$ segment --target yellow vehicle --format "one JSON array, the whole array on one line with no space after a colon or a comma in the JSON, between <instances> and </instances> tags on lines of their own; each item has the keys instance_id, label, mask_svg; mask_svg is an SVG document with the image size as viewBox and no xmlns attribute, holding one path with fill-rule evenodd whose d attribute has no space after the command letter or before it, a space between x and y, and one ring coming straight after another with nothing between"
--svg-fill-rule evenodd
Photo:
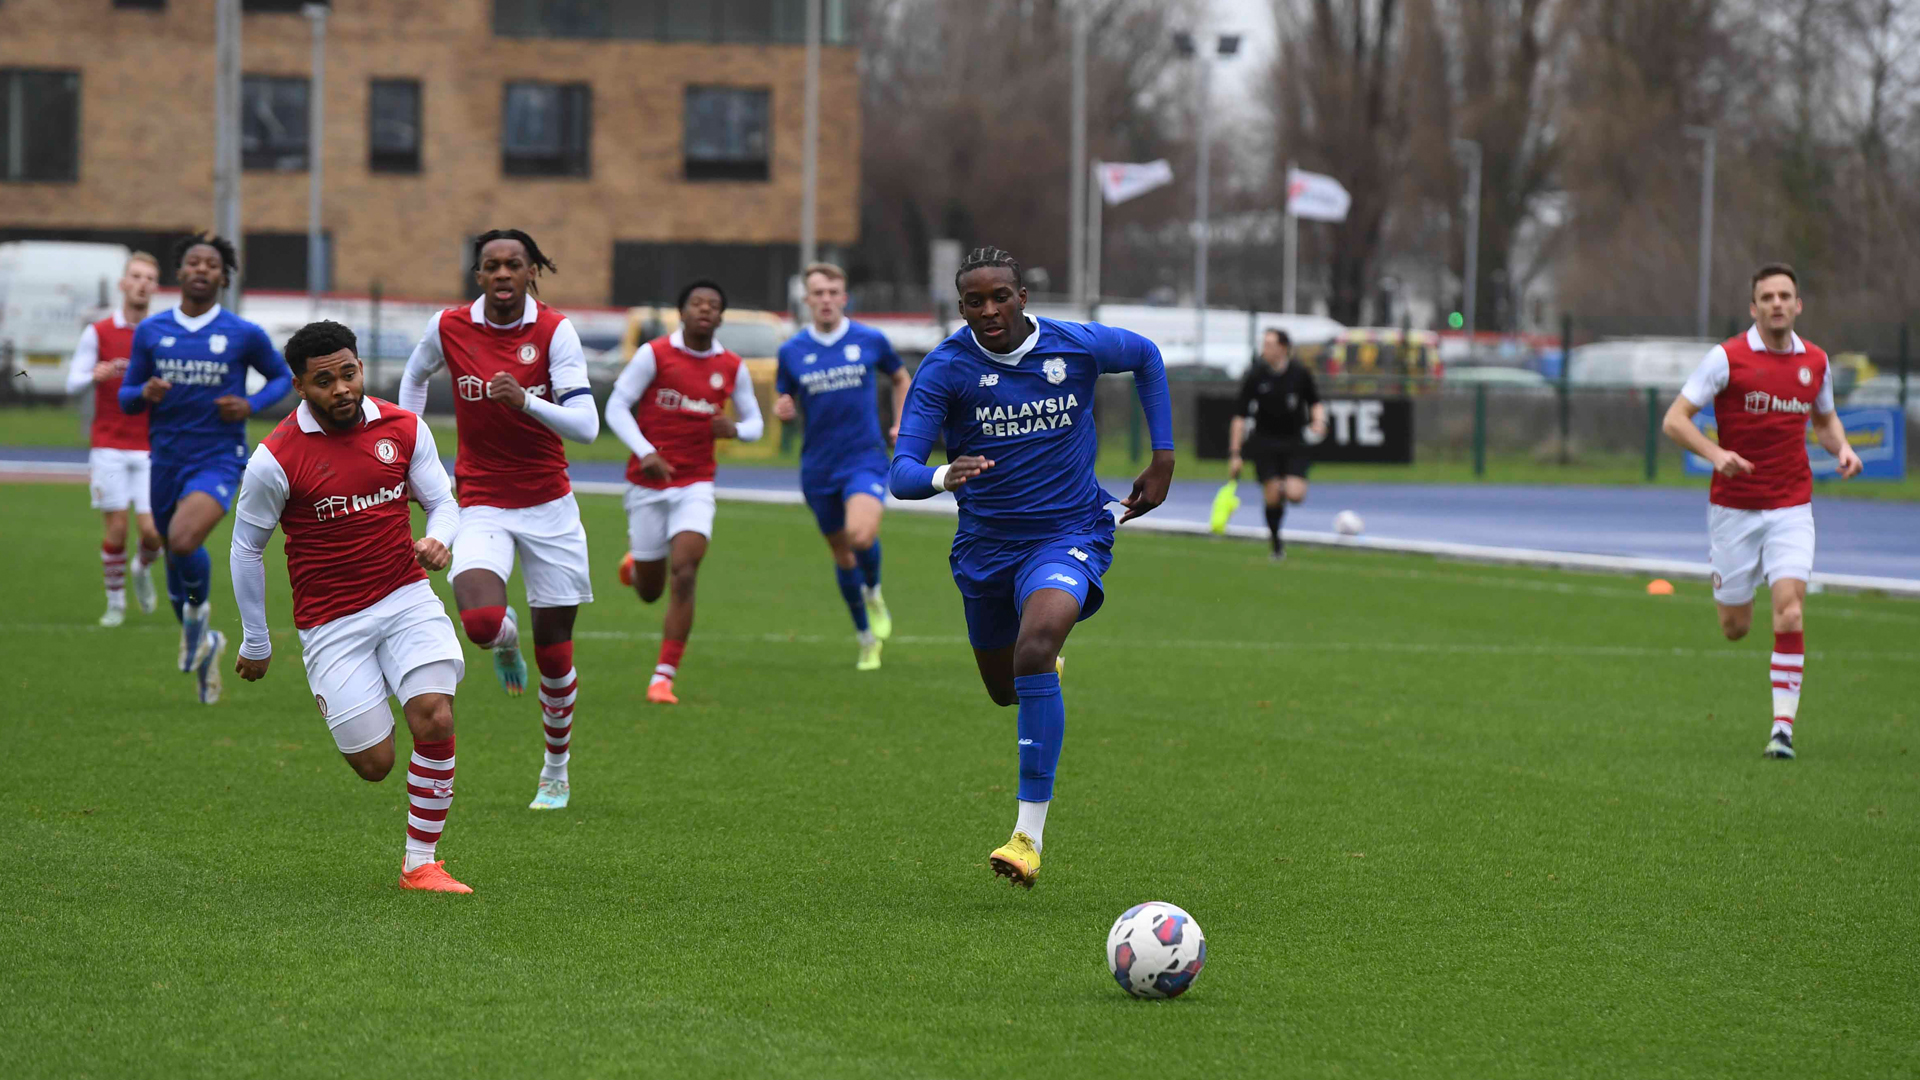
<instances>
[{"instance_id":1,"label":"yellow vehicle","mask_svg":"<svg viewBox=\"0 0 1920 1080\"><path fill-rule=\"evenodd\" d=\"M1295 355L1309 365L1316 374L1331 378L1341 392L1369 393L1392 392L1411 393L1433 388L1443 372L1437 333L1429 330L1404 330L1396 328L1348 328L1324 344L1296 346Z\"/></svg>"},{"instance_id":2,"label":"yellow vehicle","mask_svg":"<svg viewBox=\"0 0 1920 1080\"><path fill-rule=\"evenodd\" d=\"M749 461L775 458L779 451L782 426L772 412L778 348L795 333L792 323L781 313L760 310L728 308L715 337L718 342L741 357L749 375L766 424L762 438L750 444L725 439L716 445L717 456L723 460ZM619 352L624 361L643 343L671 333L679 326L679 311L669 306L631 307Z\"/></svg>"}]
</instances>

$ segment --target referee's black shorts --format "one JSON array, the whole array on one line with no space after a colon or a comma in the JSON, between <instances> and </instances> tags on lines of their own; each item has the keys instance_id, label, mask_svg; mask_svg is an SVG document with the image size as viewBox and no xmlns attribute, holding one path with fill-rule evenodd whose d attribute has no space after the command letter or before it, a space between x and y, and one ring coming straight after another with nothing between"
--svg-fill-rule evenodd
<instances>
[{"instance_id":1,"label":"referee's black shorts","mask_svg":"<svg viewBox=\"0 0 1920 1080\"><path fill-rule=\"evenodd\" d=\"M1273 478L1287 476L1308 477L1311 461L1303 444L1260 438L1256 437L1247 440L1242 449L1242 458L1253 465L1257 479L1263 483Z\"/></svg>"}]
</instances>

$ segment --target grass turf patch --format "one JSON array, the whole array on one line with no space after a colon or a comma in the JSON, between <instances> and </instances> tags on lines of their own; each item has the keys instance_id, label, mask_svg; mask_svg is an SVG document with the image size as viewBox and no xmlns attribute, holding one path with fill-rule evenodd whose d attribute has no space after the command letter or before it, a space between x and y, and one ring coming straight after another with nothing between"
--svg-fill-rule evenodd
<instances>
[{"instance_id":1,"label":"grass turf patch","mask_svg":"<svg viewBox=\"0 0 1920 1080\"><path fill-rule=\"evenodd\" d=\"M660 620L613 581L625 525L616 499L583 496L599 600L581 612L572 809L528 812L542 748L536 702L500 694L485 653L471 648L460 697L458 792L441 852L475 896L419 896L395 889L406 798L399 776L369 786L340 764L301 675L278 547L267 560L278 651L270 677L203 708L171 665L176 629L164 613L100 631L96 520L80 487L8 486L7 730L12 738L0 811L0 1073L9 1076L665 1075L848 1076L1104 1075L1143 1063L1170 1076L1855 1076L1897 1074L1916 1056L1916 671L1920 605L1855 596L1811 597L1800 761L1765 763L1768 641L1720 641L1703 584L1654 600L1633 580L1305 549L1275 568L1258 545L1122 532L1106 608L1068 642L1066 750L1040 886L1011 891L984 864L1013 823L1014 719L980 690L945 560L950 520L897 513L886 522L886 591L898 627L881 672L861 675L826 553L803 508L724 504L700 587L700 615L670 710L643 702ZM1135 1003L1112 986L1100 949L1112 918L1145 898L1184 905L1209 935L1209 967L1183 1000ZM237 636L222 528L214 537L216 623Z\"/></svg>"}]
</instances>

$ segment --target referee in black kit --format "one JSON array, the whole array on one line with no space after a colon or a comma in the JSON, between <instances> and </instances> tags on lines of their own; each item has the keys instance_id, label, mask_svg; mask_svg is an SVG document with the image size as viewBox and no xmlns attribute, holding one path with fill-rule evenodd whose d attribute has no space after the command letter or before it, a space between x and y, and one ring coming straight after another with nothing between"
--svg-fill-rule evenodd
<instances>
[{"instance_id":1,"label":"referee in black kit","mask_svg":"<svg viewBox=\"0 0 1920 1080\"><path fill-rule=\"evenodd\" d=\"M1269 328L1262 338L1260 361L1252 365L1240 385L1236 413L1231 422L1229 438L1229 475L1238 480L1245 460L1250 460L1262 485L1266 520L1270 535L1273 561L1286 558L1281 532L1286 503L1300 504L1307 495L1310 463L1302 433L1309 428L1317 439L1326 433L1326 411L1311 370L1291 360L1289 335L1277 328Z\"/></svg>"}]
</instances>

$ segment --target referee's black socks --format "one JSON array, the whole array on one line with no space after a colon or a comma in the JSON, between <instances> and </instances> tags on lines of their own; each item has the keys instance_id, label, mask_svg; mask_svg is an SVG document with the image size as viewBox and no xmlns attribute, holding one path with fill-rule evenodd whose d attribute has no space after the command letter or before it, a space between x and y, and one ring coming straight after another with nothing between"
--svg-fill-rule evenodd
<instances>
[{"instance_id":1,"label":"referee's black socks","mask_svg":"<svg viewBox=\"0 0 1920 1080\"><path fill-rule=\"evenodd\" d=\"M1270 542L1273 551L1278 552L1282 548L1281 531L1285 510L1285 502L1279 505L1265 507L1265 518L1270 534Z\"/></svg>"}]
</instances>

